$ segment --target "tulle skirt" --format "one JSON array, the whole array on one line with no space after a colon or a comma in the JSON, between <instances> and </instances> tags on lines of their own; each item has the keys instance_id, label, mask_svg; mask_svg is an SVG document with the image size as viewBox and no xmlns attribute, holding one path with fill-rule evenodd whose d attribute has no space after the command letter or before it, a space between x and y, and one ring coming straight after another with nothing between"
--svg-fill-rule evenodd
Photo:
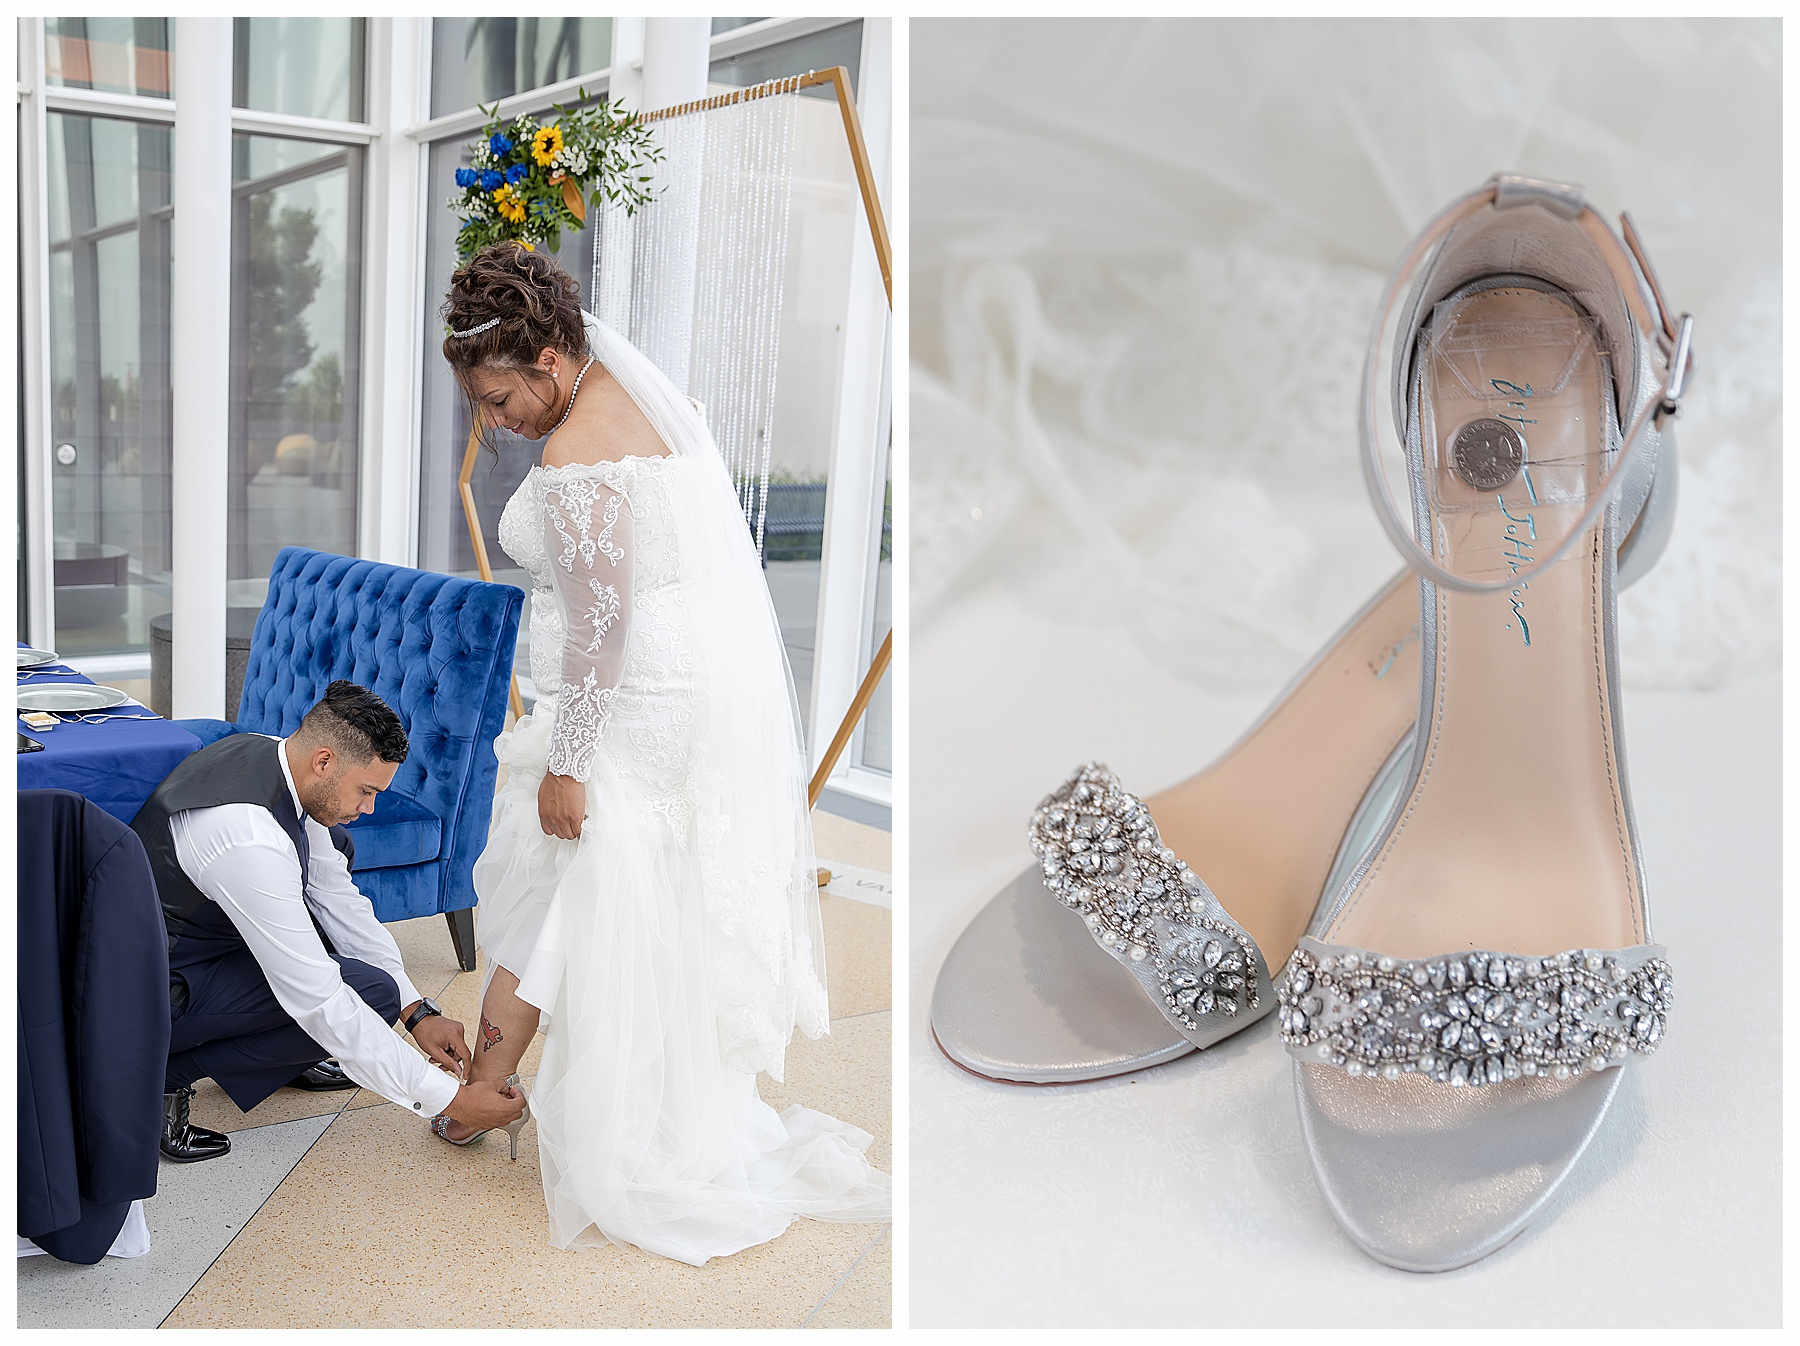
<instances>
[{"instance_id":1,"label":"tulle skirt","mask_svg":"<svg viewBox=\"0 0 1800 1346\"><path fill-rule=\"evenodd\" d=\"M519 976L519 995L545 1015L545 1046L531 1097L553 1244L567 1248L615 1241L696 1265L776 1237L797 1215L842 1222L880 1222L891 1217L891 1180L868 1165L866 1131L797 1105L778 1114L758 1097L755 1076L724 1064L705 969L700 871L691 845L683 846L670 819L634 796L627 776L609 769L604 745L587 786L587 823L576 842L546 836L538 820L537 793L547 760L554 710L543 705L496 744L508 778L496 797L489 842L474 868L479 941L489 962Z\"/></svg>"}]
</instances>

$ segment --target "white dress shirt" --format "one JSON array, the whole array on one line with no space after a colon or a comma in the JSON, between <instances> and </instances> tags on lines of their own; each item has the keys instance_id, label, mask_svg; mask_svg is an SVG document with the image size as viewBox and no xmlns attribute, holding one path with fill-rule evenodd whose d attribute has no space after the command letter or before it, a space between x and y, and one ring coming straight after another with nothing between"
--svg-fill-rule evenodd
<instances>
[{"instance_id":1,"label":"white dress shirt","mask_svg":"<svg viewBox=\"0 0 1800 1346\"><path fill-rule=\"evenodd\" d=\"M375 917L370 901L358 890L327 829L307 815L300 805L282 738L278 757L290 794L306 828L310 852L306 891L303 897L295 845L266 808L242 802L179 812L171 817L172 839L181 868L198 889L225 911L253 953L279 1005L361 1085L422 1116L433 1116L447 1108L460 1083L413 1050L346 984L308 915L308 907L340 955L377 967L394 978L404 1007L421 998L406 974L395 941Z\"/></svg>"}]
</instances>

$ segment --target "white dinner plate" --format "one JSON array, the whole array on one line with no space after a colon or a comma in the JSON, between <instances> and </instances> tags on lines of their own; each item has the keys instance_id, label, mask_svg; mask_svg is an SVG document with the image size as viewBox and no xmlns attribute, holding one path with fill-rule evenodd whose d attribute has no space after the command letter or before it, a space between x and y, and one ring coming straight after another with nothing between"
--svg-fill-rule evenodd
<instances>
[{"instance_id":1,"label":"white dinner plate","mask_svg":"<svg viewBox=\"0 0 1800 1346\"><path fill-rule=\"evenodd\" d=\"M30 648L17 648L18 668L33 668L58 662L58 656L55 651Z\"/></svg>"},{"instance_id":2,"label":"white dinner plate","mask_svg":"<svg viewBox=\"0 0 1800 1346\"><path fill-rule=\"evenodd\" d=\"M129 700L127 694L115 688L84 683L41 685L20 689L17 695L17 704L20 709L50 711L93 711L117 706Z\"/></svg>"}]
</instances>

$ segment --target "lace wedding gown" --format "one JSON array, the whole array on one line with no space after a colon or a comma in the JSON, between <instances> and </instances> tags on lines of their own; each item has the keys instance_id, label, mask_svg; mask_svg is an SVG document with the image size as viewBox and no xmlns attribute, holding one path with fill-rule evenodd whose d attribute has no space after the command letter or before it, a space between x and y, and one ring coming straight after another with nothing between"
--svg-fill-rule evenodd
<instances>
[{"instance_id":1,"label":"lace wedding gown","mask_svg":"<svg viewBox=\"0 0 1800 1346\"><path fill-rule=\"evenodd\" d=\"M756 565L741 518L717 514L729 485L716 461L670 455L532 470L502 514L500 543L532 577L530 662L537 707L496 744L508 778L496 798L488 845L475 866L480 941L489 960L520 977L519 995L547 1016L546 1041L532 1096L553 1243L562 1247L619 1241L696 1265L775 1237L798 1215L856 1223L890 1218L890 1180L867 1164L868 1133L805 1107L777 1113L756 1094L757 1069L780 1078L784 1048L795 1026L812 1038L829 1030L804 796L797 823L779 801L792 793L792 748L767 726L791 725L791 690L777 713L735 712L713 681L725 675L718 649L750 638L709 628L744 606L743 567ZM546 769L585 782L587 819L575 842L543 833L536 798ZM758 686L765 701L788 683L781 652L758 638L739 648L732 692ZM722 547L682 515L742 533L745 547ZM683 546L729 568L740 587L734 598Z\"/></svg>"}]
</instances>

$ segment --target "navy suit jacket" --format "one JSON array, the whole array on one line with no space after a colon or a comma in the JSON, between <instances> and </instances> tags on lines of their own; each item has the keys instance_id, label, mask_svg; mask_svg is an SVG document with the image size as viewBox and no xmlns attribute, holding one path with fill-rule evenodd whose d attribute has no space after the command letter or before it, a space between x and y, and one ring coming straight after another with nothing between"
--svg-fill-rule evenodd
<instances>
[{"instance_id":1,"label":"navy suit jacket","mask_svg":"<svg viewBox=\"0 0 1800 1346\"><path fill-rule=\"evenodd\" d=\"M167 939L160 903L142 843L128 827L79 795L58 789L18 793L18 1060L19 1064L18 1231L64 1261L97 1262L116 1237L132 1200L155 1194L170 1021Z\"/></svg>"}]
</instances>

